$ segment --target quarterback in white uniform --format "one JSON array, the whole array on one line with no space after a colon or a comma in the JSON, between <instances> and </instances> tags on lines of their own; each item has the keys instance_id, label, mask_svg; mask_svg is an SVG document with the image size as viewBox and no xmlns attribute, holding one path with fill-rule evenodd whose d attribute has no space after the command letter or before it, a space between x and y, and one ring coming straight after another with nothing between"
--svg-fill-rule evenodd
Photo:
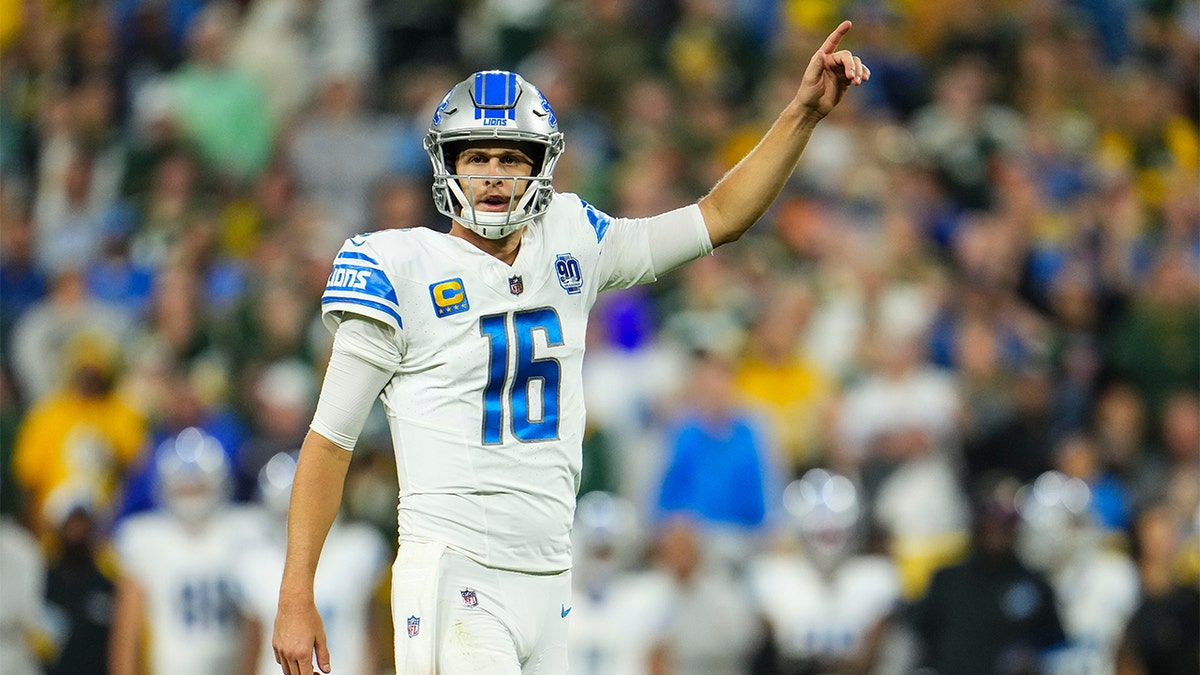
<instances>
[{"instance_id":1,"label":"quarterback in white uniform","mask_svg":"<svg viewBox=\"0 0 1200 675\"><path fill-rule=\"evenodd\" d=\"M600 291L641 283L741 236L766 210L791 174L817 122L831 111L849 87L870 78L860 60L837 46L851 25L844 21L812 57L795 98L757 147L696 205L644 220L610 218L574 195L555 193L550 180L564 144L553 110L540 91L515 74L496 70L477 73L452 88L435 111L425 145L434 168L434 203L452 222L449 236L423 229L381 232L349 239L338 254L321 303L326 324L335 331L334 347L311 430L302 446L288 519L288 548L273 641L276 657L287 675L306 675L315 654L319 669L329 673L330 658L312 584L326 532L336 515L348 461L374 397L383 396L400 474L399 549L393 568L392 601L397 673L567 673L566 624L570 609L570 531L580 468L584 410L581 374L587 315Z\"/></svg>"}]
</instances>

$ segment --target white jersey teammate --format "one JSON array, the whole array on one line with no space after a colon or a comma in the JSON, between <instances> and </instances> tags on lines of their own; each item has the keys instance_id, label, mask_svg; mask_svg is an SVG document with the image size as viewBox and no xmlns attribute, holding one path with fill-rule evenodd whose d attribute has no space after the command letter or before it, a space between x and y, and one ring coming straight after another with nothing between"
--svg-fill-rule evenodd
<instances>
[{"instance_id":1,"label":"white jersey teammate","mask_svg":"<svg viewBox=\"0 0 1200 675\"><path fill-rule=\"evenodd\" d=\"M765 554L752 562L747 575L756 606L770 627L779 652L781 672L868 672L875 659L881 625L900 603L900 576L894 564L884 556L857 554L862 518L858 491L848 478L820 469L813 469L784 489L784 506L804 545L804 555L783 552Z\"/></svg>"},{"instance_id":2,"label":"white jersey teammate","mask_svg":"<svg viewBox=\"0 0 1200 675\"><path fill-rule=\"evenodd\" d=\"M837 46L851 25L844 21L812 57L795 98L757 147L696 205L649 219L610 218L573 195L555 193L550 180L564 144L553 111L541 92L512 72L480 71L454 87L437 108L425 143L433 165L435 206L453 221L449 237L429 230L387 231L351 238L339 252L322 301L326 324L336 331L333 351L310 432L302 446L288 519L288 550L272 644L285 674L306 675L315 652L318 668L329 673L330 657L312 586L318 558L339 504L348 461L374 397L382 395L398 460L400 549L393 567L392 602L397 673L567 673L567 618L570 613L570 530L580 467L584 411L581 375L587 314L600 291L641 283L739 237L764 213L792 172L815 126L838 102L849 86L870 78L860 60Z\"/></svg>"},{"instance_id":3,"label":"white jersey teammate","mask_svg":"<svg viewBox=\"0 0 1200 675\"><path fill-rule=\"evenodd\" d=\"M206 675L237 672L242 659L241 622L236 602L238 591L234 574L239 552L263 530L256 513L227 505L230 471L226 456L216 440L199 430L191 427L163 443L156 451L157 492L161 508L124 519L115 533L114 542L121 566L109 649L110 671L113 675Z\"/></svg>"},{"instance_id":4,"label":"white jersey teammate","mask_svg":"<svg viewBox=\"0 0 1200 675\"><path fill-rule=\"evenodd\" d=\"M1091 491L1083 480L1068 477L1056 470L1041 475L1022 491L1018 504L1021 517L1019 533L1019 551L1026 563L1045 573L1053 588L1067 641L1065 647L1051 654L1048 660L1048 672L1052 675L1112 675L1117 672L1118 649L1127 624L1140 603L1140 579L1134 564L1125 553L1105 549L1101 544L1101 533L1090 510Z\"/></svg>"},{"instance_id":5,"label":"white jersey teammate","mask_svg":"<svg viewBox=\"0 0 1200 675\"><path fill-rule=\"evenodd\" d=\"M386 543L372 527L338 519L330 530L314 582L314 597L325 623L329 648L338 654L338 675L368 675L379 672L372 642L371 604L390 555ZM249 617L250 645L257 645L256 675L272 675L279 670L268 635L262 634L274 624L285 552L284 526L296 463L292 454L280 453L271 458L260 472L258 483L259 497L270 529L240 552L235 577L240 592L238 599L241 610Z\"/></svg>"}]
</instances>

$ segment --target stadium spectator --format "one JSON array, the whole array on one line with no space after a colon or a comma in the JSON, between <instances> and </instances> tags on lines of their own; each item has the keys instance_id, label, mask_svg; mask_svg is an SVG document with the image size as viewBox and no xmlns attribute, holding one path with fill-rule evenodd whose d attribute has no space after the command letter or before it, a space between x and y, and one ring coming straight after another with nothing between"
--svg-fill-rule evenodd
<instances>
[{"instance_id":1,"label":"stadium spectator","mask_svg":"<svg viewBox=\"0 0 1200 675\"><path fill-rule=\"evenodd\" d=\"M1098 392L1091 426L1104 464L1130 491L1134 507L1139 508L1160 498L1167 471L1163 458L1153 451L1150 441L1150 424L1146 417L1144 401L1133 387L1118 380Z\"/></svg>"},{"instance_id":2,"label":"stadium spectator","mask_svg":"<svg viewBox=\"0 0 1200 675\"><path fill-rule=\"evenodd\" d=\"M1200 376L1200 307L1197 303L1200 291L1196 270L1189 265L1180 251L1167 253L1158 260L1150 272L1145 285L1119 320L1112 333L1108 356L1115 372L1139 388L1146 400L1149 413L1155 418L1161 413L1166 397L1177 389L1196 391Z\"/></svg>"},{"instance_id":3,"label":"stadium spectator","mask_svg":"<svg viewBox=\"0 0 1200 675\"><path fill-rule=\"evenodd\" d=\"M49 292L27 310L12 328L11 343L6 349L22 398L29 403L36 402L55 391L66 382L65 364L70 362L69 348L78 336L86 334L114 345L125 345L130 337L130 318L117 308L93 298L88 291L81 270L71 269L57 275L52 279Z\"/></svg>"},{"instance_id":4,"label":"stadium spectator","mask_svg":"<svg viewBox=\"0 0 1200 675\"><path fill-rule=\"evenodd\" d=\"M317 386L315 375L307 364L293 359L274 362L268 365L250 380L252 388L248 409L249 434L244 443L237 451L238 463L233 466L236 481L253 485L262 468L276 453L293 451L303 440L317 402Z\"/></svg>"},{"instance_id":5,"label":"stadium spectator","mask_svg":"<svg viewBox=\"0 0 1200 675\"><path fill-rule=\"evenodd\" d=\"M7 343L11 338L13 328L21 316L38 302L49 290L49 276L34 258L34 246L35 232L27 210L19 205L17 197L8 193L0 193L0 219L5 223L0 232L0 309L0 342ZM11 350L5 350L6 362L11 356Z\"/></svg>"},{"instance_id":6,"label":"stadium spectator","mask_svg":"<svg viewBox=\"0 0 1200 675\"><path fill-rule=\"evenodd\" d=\"M197 361L185 370L180 363L166 364L163 372L150 375L155 381L146 383L145 400L150 422L148 447L158 447L188 428L197 428L215 439L225 453L229 466L240 466L243 447L248 435L244 422L224 400L229 378L219 363ZM158 453L146 453L136 465L128 467L122 490L122 502L117 515L118 519L137 513L154 509L158 503L155 493ZM250 498L253 483L236 476L232 480L232 497L243 500Z\"/></svg>"},{"instance_id":7,"label":"stadium spectator","mask_svg":"<svg viewBox=\"0 0 1200 675\"><path fill-rule=\"evenodd\" d=\"M668 673L679 675L731 675L745 671L753 647L759 638L759 627L753 619L753 610L749 599L733 579L726 567L709 559L700 530L686 518L676 518L662 526L655 544L654 567L647 573L641 591L649 597L650 616L660 618L653 632L655 641L649 653L647 673L653 675Z\"/></svg>"},{"instance_id":8,"label":"stadium spectator","mask_svg":"<svg viewBox=\"0 0 1200 675\"><path fill-rule=\"evenodd\" d=\"M55 530L61 547L49 566L46 585L46 606L56 633L56 648L47 665L47 675L108 675L107 659L101 657L107 653L113 614L115 585L101 568L101 546L106 540L102 523L97 522L95 513L89 505L80 504L69 512Z\"/></svg>"},{"instance_id":9,"label":"stadium spectator","mask_svg":"<svg viewBox=\"0 0 1200 675\"><path fill-rule=\"evenodd\" d=\"M1103 461L1095 438L1091 434L1081 433L1065 438L1056 449L1056 468L1068 476L1082 480L1089 488L1091 495L1089 507L1100 529L1118 533L1128 526L1133 506L1132 496L1127 485Z\"/></svg>"},{"instance_id":10,"label":"stadium spectator","mask_svg":"<svg viewBox=\"0 0 1200 675\"><path fill-rule=\"evenodd\" d=\"M1200 400L1194 392L1183 391L1167 397L1161 417L1161 442L1167 469L1165 498L1181 514L1200 513Z\"/></svg>"},{"instance_id":11,"label":"stadium spectator","mask_svg":"<svg viewBox=\"0 0 1200 675\"><path fill-rule=\"evenodd\" d=\"M923 663L938 673L975 673L995 675L1031 674L1041 672L1045 654L1066 639L1056 610L1053 590L1043 576L1025 567L1016 557L1014 547L1018 516L1015 503L1018 481L993 474L983 478L973 497L972 551L967 561L941 569L935 574L924 597L911 606L908 615L923 648Z\"/></svg>"},{"instance_id":12,"label":"stadium spectator","mask_svg":"<svg viewBox=\"0 0 1200 675\"><path fill-rule=\"evenodd\" d=\"M169 262L174 248L194 221L204 215L202 184L199 165L193 155L183 150L166 147L145 159L147 175L144 186L132 169L126 179L140 183L127 185L128 196L135 214L135 228L131 236L131 254L137 262L158 269Z\"/></svg>"},{"instance_id":13,"label":"stadium spectator","mask_svg":"<svg viewBox=\"0 0 1200 675\"><path fill-rule=\"evenodd\" d=\"M297 186L309 202L320 207L328 216L328 225L321 230L325 250L337 245L347 237L376 228L369 218L371 190L387 175L390 167L389 144L390 131L379 119L363 108L370 84L353 73L328 73L316 85L316 106L299 120L286 145L287 158L292 175L296 176Z\"/></svg>"},{"instance_id":14,"label":"stadium spectator","mask_svg":"<svg viewBox=\"0 0 1200 675\"><path fill-rule=\"evenodd\" d=\"M777 491L777 460L773 443L760 421L751 415L737 402L731 363L718 354L700 353L692 360L690 385L692 404L666 435L669 460L658 492L657 507L660 518L667 519L676 514L685 514L705 528L733 528L749 534L760 528L767 517L767 495Z\"/></svg>"},{"instance_id":15,"label":"stadium spectator","mask_svg":"<svg viewBox=\"0 0 1200 675\"><path fill-rule=\"evenodd\" d=\"M102 513L109 514L124 473L140 456L146 442L146 423L116 388L121 365L117 346L102 337L81 335L69 344L65 353L67 377L65 385L33 406L19 427L12 457L14 475L29 499L29 516L39 534L62 520L79 499L95 504Z\"/></svg>"},{"instance_id":16,"label":"stadium spectator","mask_svg":"<svg viewBox=\"0 0 1200 675\"><path fill-rule=\"evenodd\" d=\"M959 386L948 373L931 365L926 358L923 338L929 314L926 301L917 294L900 290L881 299L878 315L878 328L869 338L871 368L845 390L836 421L837 460L863 469L864 488L873 496L883 478L897 465L930 452L953 456L960 444L959 418L962 413Z\"/></svg>"},{"instance_id":17,"label":"stadium spectator","mask_svg":"<svg viewBox=\"0 0 1200 675\"><path fill-rule=\"evenodd\" d=\"M1134 519L1133 535L1134 553L1140 575L1142 600L1129 622L1126 634L1127 650L1123 655L1123 672L1145 675L1182 675L1200 670L1200 594L1193 583L1181 583L1176 572L1179 549L1178 533L1180 518L1168 505L1154 504L1140 511Z\"/></svg>"},{"instance_id":18,"label":"stadium spectator","mask_svg":"<svg viewBox=\"0 0 1200 675\"><path fill-rule=\"evenodd\" d=\"M265 93L260 83L250 74L229 63L229 46L237 20L232 6L219 2L206 5L188 26L188 60L169 75L171 113L184 137L194 144L201 157L220 175L236 181L252 179L264 169L271 155L276 124L261 104Z\"/></svg>"},{"instance_id":19,"label":"stadium spectator","mask_svg":"<svg viewBox=\"0 0 1200 675\"><path fill-rule=\"evenodd\" d=\"M802 337L809 321L813 302L809 292L800 284L788 279L780 279L769 289L747 338L745 352L734 368L736 388L746 406L765 413L785 474L821 462L826 440L823 436L836 391L835 384L829 374L802 349Z\"/></svg>"}]
</instances>

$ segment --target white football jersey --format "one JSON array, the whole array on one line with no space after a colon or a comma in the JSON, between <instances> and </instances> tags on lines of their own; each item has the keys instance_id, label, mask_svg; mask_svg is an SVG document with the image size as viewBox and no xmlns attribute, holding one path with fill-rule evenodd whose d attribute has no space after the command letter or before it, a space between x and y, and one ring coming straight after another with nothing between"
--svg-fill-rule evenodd
<instances>
[{"instance_id":1,"label":"white football jersey","mask_svg":"<svg viewBox=\"0 0 1200 675\"><path fill-rule=\"evenodd\" d=\"M526 226L518 255L511 267L460 238L425 229L382 231L349 239L337 256L322 301L323 315L332 328L346 312L371 318L393 327L402 363L382 394L396 453L400 490L399 539L443 544L485 566L528 572L555 572L570 568L570 530L581 463L584 404L581 372L588 313L600 291L655 280L647 219L612 219L571 194L557 194L544 217ZM688 219L699 238L705 227L695 205L661 216Z\"/></svg>"},{"instance_id":2,"label":"white football jersey","mask_svg":"<svg viewBox=\"0 0 1200 675\"><path fill-rule=\"evenodd\" d=\"M47 629L44 602L46 566L36 539L27 529L6 517L0 517L0 565L4 578L0 585L0 673L7 675L35 675L42 672L29 640L30 634Z\"/></svg>"},{"instance_id":3,"label":"white football jersey","mask_svg":"<svg viewBox=\"0 0 1200 675\"><path fill-rule=\"evenodd\" d=\"M201 529L189 529L175 516L159 511L137 514L124 520L115 534L114 542L124 574L137 581L144 593L146 604L146 626L150 643L148 653L150 675L206 675L235 672L242 645L235 573L239 552L261 532L257 516L241 508L218 511Z\"/></svg>"},{"instance_id":4,"label":"white football jersey","mask_svg":"<svg viewBox=\"0 0 1200 675\"><path fill-rule=\"evenodd\" d=\"M714 675L743 672L745 662L757 636L756 622L743 589L727 575L702 566L687 584L682 584L661 569L621 573L603 588L587 590L580 588L575 589L568 639L570 671L582 675L644 675L650 672L652 651L661 644L668 649L675 673L702 673Z\"/></svg>"},{"instance_id":5,"label":"white football jersey","mask_svg":"<svg viewBox=\"0 0 1200 675\"><path fill-rule=\"evenodd\" d=\"M772 624L781 653L791 658L845 658L856 654L863 646L869 631L895 608L900 599L900 581L895 565L885 558L876 556L861 556L849 559L840 565L830 579L826 580L808 559L793 555L769 555L754 561L749 571L749 580L758 610Z\"/></svg>"},{"instance_id":6,"label":"white football jersey","mask_svg":"<svg viewBox=\"0 0 1200 675\"><path fill-rule=\"evenodd\" d=\"M1077 557L1063 569L1051 575L1050 579L1054 588L1067 642L1066 648L1051 655L1049 671L1054 675L1111 675L1116 672L1116 654L1125 626L1140 602L1140 582L1135 565L1123 554L1097 550Z\"/></svg>"},{"instance_id":7,"label":"white football jersey","mask_svg":"<svg viewBox=\"0 0 1200 675\"><path fill-rule=\"evenodd\" d=\"M334 672L344 675L365 675L366 671L369 625L369 604L391 554L380 535L368 526L337 521L328 534L314 579L314 600L322 618ZM271 632L275 619L286 551L284 538L275 536L261 540L243 551L235 577L241 592L239 599L243 611L257 620L264 631L259 650L257 672L261 675L277 675L280 671L271 643Z\"/></svg>"},{"instance_id":8,"label":"white football jersey","mask_svg":"<svg viewBox=\"0 0 1200 675\"><path fill-rule=\"evenodd\" d=\"M571 621L568 627L568 647L571 672L581 675L643 675L648 672L650 653L656 643L664 638L669 619L672 586L658 572L625 572L600 588L591 589L577 588L573 591Z\"/></svg>"}]
</instances>

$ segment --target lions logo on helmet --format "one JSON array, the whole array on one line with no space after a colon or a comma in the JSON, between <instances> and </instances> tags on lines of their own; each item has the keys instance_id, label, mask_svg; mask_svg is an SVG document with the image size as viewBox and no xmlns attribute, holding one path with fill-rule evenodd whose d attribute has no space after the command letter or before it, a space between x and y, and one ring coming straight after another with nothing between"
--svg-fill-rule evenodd
<instances>
[{"instance_id":1,"label":"lions logo on helmet","mask_svg":"<svg viewBox=\"0 0 1200 675\"><path fill-rule=\"evenodd\" d=\"M216 511L228 498L230 475L229 461L223 448L216 439L197 428L189 427L161 444L155 451L156 491L159 503L176 516L189 523L200 523Z\"/></svg>"},{"instance_id":2,"label":"lions logo on helmet","mask_svg":"<svg viewBox=\"0 0 1200 675\"><path fill-rule=\"evenodd\" d=\"M434 177L433 196L438 211L486 238L499 239L517 230L545 213L553 196L552 174L564 147L563 137L558 128L556 116L542 92L515 73L494 70L478 72L453 87L437 107L423 144L432 164ZM533 176L507 179L513 181L513 197L506 212L484 212L473 209L474 200L464 193L464 186L471 191L469 179L476 176L455 173L453 156L450 149L458 144L488 140L517 141L535 147ZM517 198L518 183L529 185L524 194Z\"/></svg>"}]
</instances>

